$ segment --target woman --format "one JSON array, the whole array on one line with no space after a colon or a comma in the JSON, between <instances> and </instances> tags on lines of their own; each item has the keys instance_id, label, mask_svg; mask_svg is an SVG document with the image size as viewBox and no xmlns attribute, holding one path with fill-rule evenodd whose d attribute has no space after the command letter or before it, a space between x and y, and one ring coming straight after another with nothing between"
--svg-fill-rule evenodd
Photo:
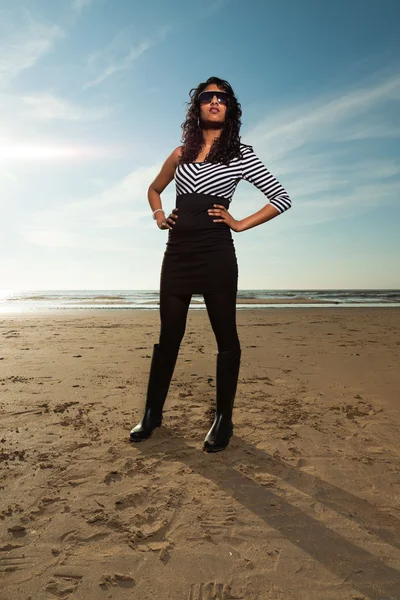
<instances>
[{"instance_id":1,"label":"woman","mask_svg":"<svg viewBox=\"0 0 400 600\"><path fill-rule=\"evenodd\" d=\"M190 91L191 98L183 128L182 145L176 148L166 160L159 174L149 187L148 199L159 228L169 230L161 271L160 284L160 312L161 326L159 343L154 345L144 415L139 424L130 431L130 439L135 442L147 439L162 422L162 413L186 325L187 314L192 294L203 294L208 314L216 339L218 350L216 365L216 412L214 422L205 439L203 449L208 452L220 451L227 447L233 432L232 414L241 358L241 349L236 326L236 304L238 268L231 231L241 232L272 219L292 206L287 193L254 153L253 148L240 142L241 108L228 82L214 76ZM228 211L235 188L241 179L249 181L262 191L269 200L268 204L252 215L238 221ZM176 206L167 219L162 208L160 194L174 178L177 192Z\"/></svg>"}]
</instances>

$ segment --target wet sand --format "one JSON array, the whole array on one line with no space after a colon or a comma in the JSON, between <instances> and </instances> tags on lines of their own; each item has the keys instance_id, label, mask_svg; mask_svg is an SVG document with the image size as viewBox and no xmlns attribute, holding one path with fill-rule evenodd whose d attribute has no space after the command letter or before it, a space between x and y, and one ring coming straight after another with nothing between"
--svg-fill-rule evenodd
<instances>
[{"instance_id":1,"label":"wet sand","mask_svg":"<svg viewBox=\"0 0 400 600\"><path fill-rule=\"evenodd\" d=\"M0 385L0 600L82 599L265 600L398 600L400 596L400 308L293 308L242 310L236 314L243 356L234 410L235 433L227 450L212 455L202 451L202 443L214 417L216 342L205 311L189 311L186 331L165 407L163 424L146 443L130 444L128 431L141 419L153 343L158 342L159 318L158 311L70 311L0 316Z\"/></svg>"}]
</instances>

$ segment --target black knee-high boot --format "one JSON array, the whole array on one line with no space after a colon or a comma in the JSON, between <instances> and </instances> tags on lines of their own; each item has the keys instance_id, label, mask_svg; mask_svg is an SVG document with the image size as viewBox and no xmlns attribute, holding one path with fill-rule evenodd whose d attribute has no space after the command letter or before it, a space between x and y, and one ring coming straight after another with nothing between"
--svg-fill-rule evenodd
<instances>
[{"instance_id":1,"label":"black knee-high boot","mask_svg":"<svg viewBox=\"0 0 400 600\"><path fill-rule=\"evenodd\" d=\"M204 445L203 449L208 452L215 452L225 449L228 445L233 432L232 414L240 366L241 353L241 349L219 352L217 356L216 381L216 409L215 420L204 441Z\"/></svg>"},{"instance_id":2,"label":"black knee-high boot","mask_svg":"<svg viewBox=\"0 0 400 600\"><path fill-rule=\"evenodd\" d=\"M162 412L169 388L179 351L179 348L164 350L161 349L159 344L154 344L148 384L145 408L143 418L130 432L130 440L135 442L147 439L152 433L155 428L160 426L162 422Z\"/></svg>"}]
</instances>

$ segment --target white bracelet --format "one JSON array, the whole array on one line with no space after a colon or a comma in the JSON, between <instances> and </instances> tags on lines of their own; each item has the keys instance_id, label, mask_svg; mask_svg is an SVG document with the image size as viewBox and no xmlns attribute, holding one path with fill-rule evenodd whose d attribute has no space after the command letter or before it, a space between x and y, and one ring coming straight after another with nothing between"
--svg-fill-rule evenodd
<instances>
[{"instance_id":1,"label":"white bracelet","mask_svg":"<svg viewBox=\"0 0 400 600\"><path fill-rule=\"evenodd\" d=\"M160 208L161 209L155 209L157 210L153 211L153 219L156 219L155 214L157 211L163 211L164 213L164 209Z\"/></svg>"}]
</instances>

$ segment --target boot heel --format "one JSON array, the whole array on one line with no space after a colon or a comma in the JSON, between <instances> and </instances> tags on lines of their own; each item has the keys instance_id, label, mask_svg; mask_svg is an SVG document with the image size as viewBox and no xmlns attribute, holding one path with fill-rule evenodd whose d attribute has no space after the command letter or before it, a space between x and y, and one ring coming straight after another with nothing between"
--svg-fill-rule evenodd
<instances>
[{"instance_id":1,"label":"boot heel","mask_svg":"<svg viewBox=\"0 0 400 600\"><path fill-rule=\"evenodd\" d=\"M216 398L216 412L213 424L204 441L203 450L207 452L217 452L225 449L229 444L233 431L234 426L232 420L232 415L237 386L241 360L241 348L236 350L219 352L217 356Z\"/></svg>"},{"instance_id":2,"label":"boot heel","mask_svg":"<svg viewBox=\"0 0 400 600\"><path fill-rule=\"evenodd\" d=\"M142 422L132 429L130 433L130 441L135 442L139 442L144 441L150 437L155 429L161 426L162 422L160 421L147 428L142 425Z\"/></svg>"}]
</instances>

